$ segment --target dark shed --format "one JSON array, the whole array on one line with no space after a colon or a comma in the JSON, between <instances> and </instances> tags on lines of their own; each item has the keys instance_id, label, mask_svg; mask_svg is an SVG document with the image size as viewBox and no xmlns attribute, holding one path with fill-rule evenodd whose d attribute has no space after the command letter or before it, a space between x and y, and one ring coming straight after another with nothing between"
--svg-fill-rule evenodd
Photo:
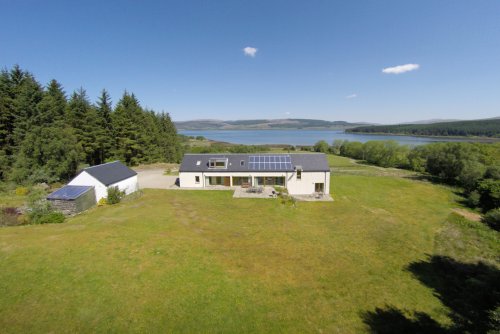
<instances>
[{"instance_id":1,"label":"dark shed","mask_svg":"<svg viewBox=\"0 0 500 334\"><path fill-rule=\"evenodd\" d=\"M93 186L79 186L67 185L59 189L48 195L47 199L51 204L53 208L60 211L65 214L75 214L88 209L96 204L95 195L95 191Z\"/></svg>"}]
</instances>

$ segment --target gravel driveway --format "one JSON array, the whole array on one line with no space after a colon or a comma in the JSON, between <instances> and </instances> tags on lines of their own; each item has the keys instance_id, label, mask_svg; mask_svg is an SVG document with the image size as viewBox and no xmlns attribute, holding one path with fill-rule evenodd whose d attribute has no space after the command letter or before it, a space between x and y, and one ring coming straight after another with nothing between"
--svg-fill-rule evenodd
<instances>
[{"instance_id":1,"label":"gravel driveway","mask_svg":"<svg viewBox=\"0 0 500 334\"><path fill-rule=\"evenodd\" d=\"M147 170L137 171L138 177L139 188L142 189L146 188L167 189L178 188L175 183L179 176L171 176L163 175L165 169L151 169Z\"/></svg>"}]
</instances>

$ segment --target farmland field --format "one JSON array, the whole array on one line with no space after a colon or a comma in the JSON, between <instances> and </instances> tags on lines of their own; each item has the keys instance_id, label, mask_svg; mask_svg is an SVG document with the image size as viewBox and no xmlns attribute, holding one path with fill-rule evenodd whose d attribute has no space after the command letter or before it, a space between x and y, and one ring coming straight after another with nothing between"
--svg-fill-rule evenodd
<instances>
[{"instance_id":1,"label":"farmland field","mask_svg":"<svg viewBox=\"0 0 500 334\"><path fill-rule=\"evenodd\" d=\"M332 167L331 192L335 202L300 202L294 207L274 199L233 199L231 191L200 191L148 190L117 205L95 208L57 225L21 226L0 229L0 332L12 333L113 332L293 332L354 333L384 330L384 326L394 326L393 331L410 329L438 331L456 325L457 315L477 326L484 325L484 305L476 301L460 300L467 306L483 307L479 313L470 314L456 307L445 286L456 284L467 287L463 282L446 282L437 269L442 264L460 272L462 266L471 266L489 277L498 277L498 234L477 222L470 222L451 212L459 205L452 189L412 179L404 173L381 173L379 168L356 165L348 159L332 156L328 159ZM359 173L341 172L350 168L363 171Z\"/></svg>"}]
</instances>

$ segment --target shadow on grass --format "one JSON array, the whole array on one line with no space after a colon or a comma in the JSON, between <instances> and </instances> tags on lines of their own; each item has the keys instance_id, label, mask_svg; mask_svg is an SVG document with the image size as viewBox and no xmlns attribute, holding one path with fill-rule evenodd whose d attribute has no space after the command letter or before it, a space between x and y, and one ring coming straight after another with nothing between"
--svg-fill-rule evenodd
<instances>
[{"instance_id":1,"label":"shadow on grass","mask_svg":"<svg viewBox=\"0 0 500 334\"><path fill-rule=\"evenodd\" d=\"M438 185L453 186L450 183L443 179L434 175L419 173L415 174L411 175L405 176L406 178L419 181L423 181Z\"/></svg>"},{"instance_id":2,"label":"shadow on grass","mask_svg":"<svg viewBox=\"0 0 500 334\"><path fill-rule=\"evenodd\" d=\"M372 333L486 333L494 328L499 331L498 322L496 325L491 323L491 314L500 302L500 271L495 267L482 263L473 264L458 262L448 257L438 256L432 256L429 261L416 262L409 265L408 270L425 285L434 290L434 293L450 311L449 316L453 323L448 327L444 327L431 318L428 314L420 312L409 312L390 306L362 314L362 319L369 327Z\"/></svg>"}]
</instances>

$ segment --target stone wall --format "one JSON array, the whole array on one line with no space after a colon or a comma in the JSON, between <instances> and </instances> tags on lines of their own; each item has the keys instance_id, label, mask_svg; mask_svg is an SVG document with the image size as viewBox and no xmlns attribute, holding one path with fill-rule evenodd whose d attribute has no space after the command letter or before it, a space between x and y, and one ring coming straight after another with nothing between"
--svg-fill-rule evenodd
<instances>
[{"instance_id":1,"label":"stone wall","mask_svg":"<svg viewBox=\"0 0 500 334\"><path fill-rule=\"evenodd\" d=\"M58 200L49 200L49 201L54 209L61 212L66 215L69 215L78 213L76 202L77 201L71 200L62 200L56 199Z\"/></svg>"}]
</instances>

